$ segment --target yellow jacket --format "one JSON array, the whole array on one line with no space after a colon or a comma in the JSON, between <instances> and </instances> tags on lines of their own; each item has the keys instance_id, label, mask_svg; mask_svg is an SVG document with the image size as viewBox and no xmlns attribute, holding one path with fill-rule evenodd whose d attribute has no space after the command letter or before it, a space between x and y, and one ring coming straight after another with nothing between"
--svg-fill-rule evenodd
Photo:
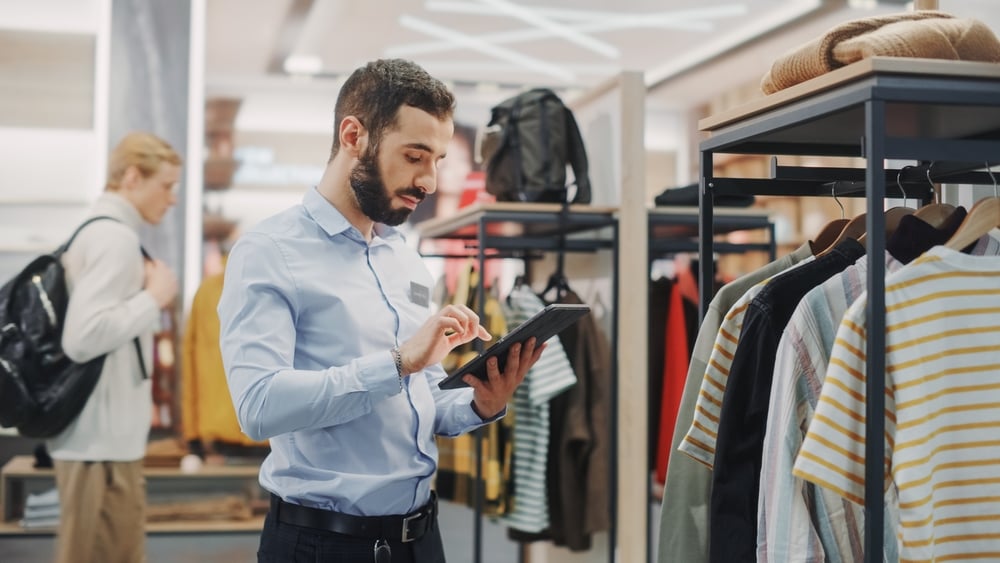
<instances>
[{"instance_id":1,"label":"yellow jacket","mask_svg":"<svg viewBox=\"0 0 1000 563\"><path fill-rule=\"evenodd\" d=\"M219 347L220 325L216 310L223 288L223 273L205 277L194 297L190 314L187 321L182 350L182 367L181 406L183 437L188 441L200 439L204 442L222 442L235 445L260 446L268 443L250 440L239 427L229 391Z\"/></svg>"}]
</instances>

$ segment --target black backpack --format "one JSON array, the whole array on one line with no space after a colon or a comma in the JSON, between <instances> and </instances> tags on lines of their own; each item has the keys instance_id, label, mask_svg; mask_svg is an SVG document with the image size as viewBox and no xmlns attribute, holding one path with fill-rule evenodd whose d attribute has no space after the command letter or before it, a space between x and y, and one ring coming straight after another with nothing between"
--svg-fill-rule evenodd
<instances>
[{"instance_id":1,"label":"black backpack","mask_svg":"<svg viewBox=\"0 0 1000 563\"><path fill-rule=\"evenodd\" d=\"M69 298L61 258L81 230L92 222L100 219L117 220L111 217L100 216L88 219L54 252L37 257L0 290L0 427L16 427L21 435L34 438L49 438L61 432L79 415L96 385L105 361L104 355L82 364L75 363L64 354L61 343L63 327ZM144 378L149 377L146 373L139 341L137 336L134 340Z\"/></svg>"},{"instance_id":2,"label":"black backpack","mask_svg":"<svg viewBox=\"0 0 1000 563\"><path fill-rule=\"evenodd\" d=\"M555 93L546 88L536 88L513 97L492 108L492 117L481 138L480 155L486 166L486 190L500 201L543 202L567 202L569 191L567 183L567 164L572 168L576 190L571 203L590 203L591 189L588 173L588 163L584 145L574 116Z\"/></svg>"}]
</instances>

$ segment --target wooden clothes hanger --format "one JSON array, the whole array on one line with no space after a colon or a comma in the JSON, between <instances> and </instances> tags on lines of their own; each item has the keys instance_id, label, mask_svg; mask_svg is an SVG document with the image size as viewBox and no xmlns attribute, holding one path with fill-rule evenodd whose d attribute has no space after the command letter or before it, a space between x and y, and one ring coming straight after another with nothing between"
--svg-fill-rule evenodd
<instances>
[{"instance_id":1,"label":"wooden clothes hanger","mask_svg":"<svg viewBox=\"0 0 1000 563\"><path fill-rule=\"evenodd\" d=\"M960 251L968 247L995 228L1000 227L1000 195L998 191L997 181L987 161L987 170L994 184L994 196L983 199L977 202L972 208L957 230L944 246L953 250Z\"/></svg>"},{"instance_id":2,"label":"wooden clothes hanger","mask_svg":"<svg viewBox=\"0 0 1000 563\"><path fill-rule=\"evenodd\" d=\"M916 210L914 216L920 219L926 223L938 229L942 228L954 214L958 210L955 206L944 203L931 203Z\"/></svg>"},{"instance_id":3,"label":"wooden clothes hanger","mask_svg":"<svg viewBox=\"0 0 1000 563\"><path fill-rule=\"evenodd\" d=\"M957 210L955 206L937 201L918 208L914 215L926 223L938 229L942 228L949 220ZM936 197L940 197L931 178L931 168L934 164L932 161L926 170L926 177Z\"/></svg>"},{"instance_id":4,"label":"wooden clothes hanger","mask_svg":"<svg viewBox=\"0 0 1000 563\"><path fill-rule=\"evenodd\" d=\"M908 167L902 167L897 174L897 185L903 195L903 205L899 206L893 207L885 211L884 219L885 221L885 235L887 240L896 231L903 217L915 214L917 210L908 206L907 203L908 198L906 192L901 183L901 173ZM857 238L859 243L865 244L866 240L866 233Z\"/></svg>"},{"instance_id":5,"label":"wooden clothes hanger","mask_svg":"<svg viewBox=\"0 0 1000 563\"><path fill-rule=\"evenodd\" d=\"M830 245L830 246L815 256L820 257L829 253L835 247L845 240L849 239L861 240L866 231L866 213L862 213L849 220L837 237Z\"/></svg>"},{"instance_id":6,"label":"wooden clothes hanger","mask_svg":"<svg viewBox=\"0 0 1000 563\"><path fill-rule=\"evenodd\" d=\"M972 208L957 230L944 246L953 250L960 251L976 242L993 229L1000 227L1000 198L994 196L978 201Z\"/></svg>"},{"instance_id":7,"label":"wooden clothes hanger","mask_svg":"<svg viewBox=\"0 0 1000 563\"><path fill-rule=\"evenodd\" d=\"M815 256L819 257L828 253L839 244L848 238L857 240L861 244L865 244L866 226L866 213L862 213L850 220L849 220L832 243ZM900 176L897 174L897 183L904 196L904 206L894 207L885 212L886 235L890 236L895 231L903 217L917 211L905 205L907 198L900 182ZM841 205L842 213L844 207ZM837 203L841 204L838 198ZM832 192L835 198L836 194Z\"/></svg>"},{"instance_id":8,"label":"wooden clothes hanger","mask_svg":"<svg viewBox=\"0 0 1000 563\"><path fill-rule=\"evenodd\" d=\"M891 237L898 227L903 217L914 214L917 211L913 208L898 206L885 211L885 234L886 238ZM863 245L866 243L866 232L856 238L858 242Z\"/></svg>"},{"instance_id":9,"label":"wooden clothes hanger","mask_svg":"<svg viewBox=\"0 0 1000 563\"><path fill-rule=\"evenodd\" d=\"M839 219L835 219L827 223L815 237L814 240L809 241L811 251L813 255L817 255L831 247L838 236L844 230L850 219L844 218Z\"/></svg>"},{"instance_id":10,"label":"wooden clothes hanger","mask_svg":"<svg viewBox=\"0 0 1000 563\"><path fill-rule=\"evenodd\" d=\"M844 230L850 221L846 216L845 208L836 196L835 189L835 183L831 189L831 195L840 208L841 212L841 218L829 221L820 231L813 240L809 241L811 251L814 256L818 256L833 247L835 242L839 240L839 236Z\"/></svg>"}]
</instances>

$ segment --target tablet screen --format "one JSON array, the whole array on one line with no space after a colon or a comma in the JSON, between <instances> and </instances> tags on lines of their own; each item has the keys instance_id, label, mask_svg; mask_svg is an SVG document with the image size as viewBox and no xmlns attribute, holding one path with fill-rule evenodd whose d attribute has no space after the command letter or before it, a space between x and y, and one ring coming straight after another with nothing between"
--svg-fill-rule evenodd
<instances>
[{"instance_id":1,"label":"tablet screen","mask_svg":"<svg viewBox=\"0 0 1000 563\"><path fill-rule=\"evenodd\" d=\"M456 369L446 378L439 383L441 389L452 389L468 386L461 378L466 374L472 374L483 380L487 380L486 369L486 359L497 356L498 368L502 373L506 362L509 348L516 343L525 341L534 335L536 339L536 345L540 345L577 321L590 311L590 307L586 305L564 304L550 304L511 331L464 365Z\"/></svg>"}]
</instances>

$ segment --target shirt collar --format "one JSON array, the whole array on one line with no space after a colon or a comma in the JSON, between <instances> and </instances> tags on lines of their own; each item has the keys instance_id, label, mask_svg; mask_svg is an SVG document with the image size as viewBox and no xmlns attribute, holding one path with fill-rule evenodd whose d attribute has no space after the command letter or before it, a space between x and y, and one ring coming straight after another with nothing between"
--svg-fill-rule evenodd
<instances>
[{"instance_id":1,"label":"shirt collar","mask_svg":"<svg viewBox=\"0 0 1000 563\"><path fill-rule=\"evenodd\" d=\"M144 221L137 208L121 195L115 192L109 191L105 191L98 198L93 205L92 212L93 216L110 216L120 221L125 224L137 233Z\"/></svg>"},{"instance_id":2,"label":"shirt collar","mask_svg":"<svg viewBox=\"0 0 1000 563\"><path fill-rule=\"evenodd\" d=\"M967 215L964 207L958 207L939 228L929 224L914 214L903 216L896 229L886 242L886 249L891 252L894 258L905 264L910 263L927 250L934 246L945 243L952 235Z\"/></svg>"},{"instance_id":3,"label":"shirt collar","mask_svg":"<svg viewBox=\"0 0 1000 563\"><path fill-rule=\"evenodd\" d=\"M363 240L360 234L339 210L319 193L317 187L307 190L303 198L303 206L316 223L331 237L351 231ZM390 241L397 239L401 240L402 236L398 229L387 225L376 223L374 227L374 237L372 243L374 245L379 243L379 239Z\"/></svg>"}]
</instances>

